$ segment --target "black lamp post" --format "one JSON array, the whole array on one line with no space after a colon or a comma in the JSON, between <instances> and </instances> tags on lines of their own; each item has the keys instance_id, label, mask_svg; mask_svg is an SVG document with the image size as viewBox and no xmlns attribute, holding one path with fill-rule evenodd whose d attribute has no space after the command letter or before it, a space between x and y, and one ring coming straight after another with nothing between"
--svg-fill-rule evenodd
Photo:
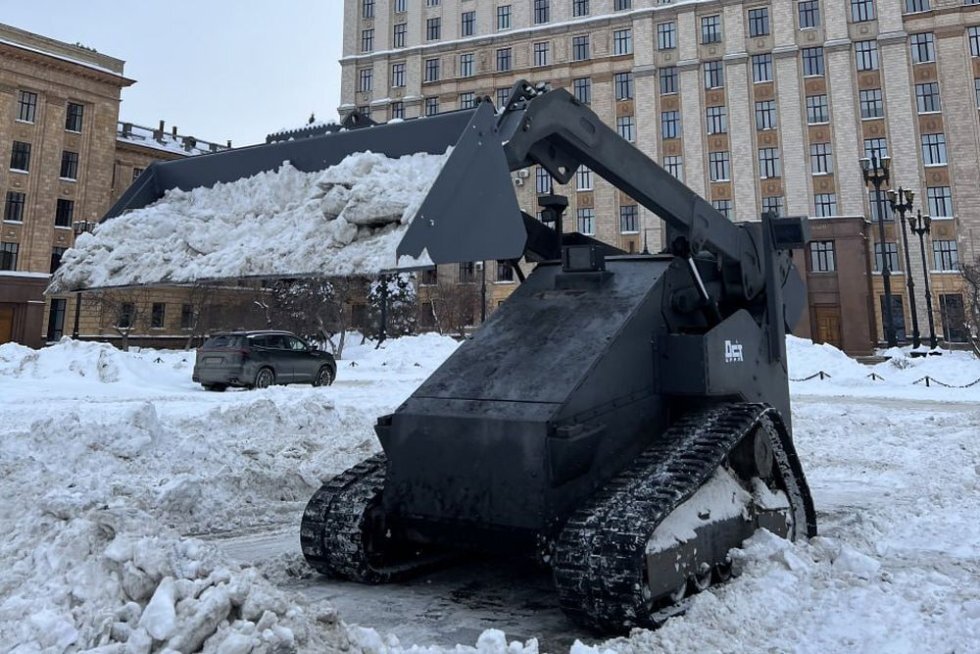
<instances>
[{"instance_id":1,"label":"black lamp post","mask_svg":"<svg viewBox=\"0 0 980 654\"><path fill-rule=\"evenodd\" d=\"M909 225L912 230L919 238L925 286L925 294L927 309L928 323L930 334L930 348L933 349L937 348L937 340L935 332L932 303L929 282L929 269L927 264L926 253L924 243L924 236L930 232L931 220L930 215L923 216L919 210L914 216L910 214L908 218Z\"/></svg>"},{"instance_id":2,"label":"black lamp post","mask_svg":"<svg viewBox=\"0 0 980 654\"><path fill-rule=\"evenodd\" d=\"M897 212L901 215L899 221L902 226L903 245L906 265L906 276L912 324L913 348L918 348L921 344L917 316L917 311L914 293L914 283L911 268L907 230L905 222L906 213L911 214L914 196L914 192L899 187L898 191L892 190L887 191L889 203L893 212Z\"/></svg>"},{"instance_id":3,"label":"black lamp post","mask_svg":"<svg viewBox=\"0 0 980 654\"><path fill-rule=\"evenodd\" d=\"M879 204L878 215L879 238L881 257L885 307L884 314L884 333L888 347L895 347L897 343L892 312L892 298L890 282L890 269L886 249L884 219L886 209L884 200L880 192L882 186L888 184L890 158L886 156L879 159L873 151L871 158L860 158L865 184L872 184L876 192L875 201Z\"/></svg>"}]
</instances>

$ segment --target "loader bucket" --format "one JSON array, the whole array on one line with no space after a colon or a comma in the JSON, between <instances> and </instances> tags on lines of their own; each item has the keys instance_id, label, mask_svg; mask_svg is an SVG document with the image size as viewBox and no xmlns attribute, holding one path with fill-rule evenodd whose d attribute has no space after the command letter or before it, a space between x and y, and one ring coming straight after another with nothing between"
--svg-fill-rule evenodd
<instances>
[{"instance_id":1,"label":"loader bucket","mask_svg":"<svg viewBox=\"0 0 980 654\"><path fill-rule=\"evenodd\" d=\"M94 234L83 235L65 255L48 292L134 285L215 282L253 278L376 274L388 270L417 268L442 263L519 258L523 253L526 235L491 103L483 103L476 109L331 133L323 136L232 150L151 165L103 218Z\"/></svg>"}]
</instances>

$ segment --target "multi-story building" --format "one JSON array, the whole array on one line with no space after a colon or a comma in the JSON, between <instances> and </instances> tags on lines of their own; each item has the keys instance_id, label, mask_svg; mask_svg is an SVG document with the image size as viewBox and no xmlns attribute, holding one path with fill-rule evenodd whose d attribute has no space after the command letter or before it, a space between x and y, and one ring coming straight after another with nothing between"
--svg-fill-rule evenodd
<instances>
[{"instance_id":1,"label":"multi-story building","mask_svg":"<svg viewBox=\"0 0 980 654\"><path fill-rule=\"evenodd\" d=\"M176 128L166 133L162 121L156 130L118 121L121 90L135 82L124 76L124 62L79 45L71 45L0 24L0 198L3 223L0 227L0 343L15 341L34 346L60 338L74 326L77 336L80 294L44 297L44 291L65 250L73 245L75 236L92 228L141 171L155 161L169 160L229 148L178 134ZM102 335L91 318L82 324L95 336ZM174 317L175 339L186 339ZM155 297L153 304L166 306L159 297ZM159 321L159 305L153 311ZM168 294L178 299L182 292Z\"/></svg>"},{"instance_id":2,"label":"multi-story building","mask_svg":"<svg viewBox=\"0 0 980 654\"><path fill-rule=\"evenodd\" d=\"M763 211L812 216L813 244L799 258L808 284L809 310L802 331L860 354L882 339L884 303L880 266L883 251L890 263L895 322L903 334L909 322L908 274L914 278L920 328L926 329L923 275L929 273L937 331L949 342L962 338L963 291L957 261L975 257L975 238L980 237L980 118L980 1L965 0L346 0L341 114L356 108L378 120L415 117L471 106L483 95L502 105L514 81L525 79L567 88L628 139L733 220L753 220ZM553 190L569 196L569 226L631 252L661 244L661 220L584 168L573 183ZM908 271L904 245L890 210L864 183L859 159L872 155L891 158L891 185L916 191L924 214L932 216L932 230L925 242L928 271L923 271L916 237L911 235ZM553 182L542 168L514 178L523 207L534 212L535 195L550 192ZM884 212L885 242L879 243L876 221ZM506 294L505 286L494 283L494 300Z\"/></svg>"}]
</instances>

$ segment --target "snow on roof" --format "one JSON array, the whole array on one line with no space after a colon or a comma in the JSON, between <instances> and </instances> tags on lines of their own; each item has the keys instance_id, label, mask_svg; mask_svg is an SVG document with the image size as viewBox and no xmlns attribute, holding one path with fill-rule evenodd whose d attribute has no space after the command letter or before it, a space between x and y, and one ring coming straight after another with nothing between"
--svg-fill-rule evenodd
<instances>
[{"instance_id":1,"label":"snow on roof","mask_svg":"<svg viewBox=\"0 0 980 654\"><path fill-rule=\"evenodd\" d=\"M161 128L155 129L120 121L117 125L117 141L188 156L208 153L229 149L229 146L201 140L191 136L170 133Z\"/></svg>"},{"instance_id":2,"label":"snow on roof","mask_svg":"<svg viewBox=\"0 0 980 654\"><path fill-rule=\"evenodd\" d=\"M0 37L0 44L7 45L31 52L43 55L69 63L77 65L117 77L123 77L122 62L102 55L101 56L113 61L119 61L118 69L100 65L92 61L77 57L73 57L63 53L32 46L22 42ZM69 44L60 44L67 48L79 48L79 46L72 46ZM20 30L16 31L26 34L31 34Z\"/></svg>"},{"instance_id":3,"label":"snow on roof","mask_svg":"<svg viewBox=\"0 0 980 654\"><path fill-rule=\"evenodd\" d=\"M319 136L331 132L335 132L339 130L341 126L335 123L320 121L314 121L300 127L284 128L269 134L266 138L266 143L290 140L296 138L304 138L314 136Z\"/></svg>"},{"instance_id":4,"label":"snow on roof","mask_svg":"<svg viewBox=\"0 0 980 654\"><path fill-rule=\"evenodd\" d=\"M279 169L210 188L197 188L190 191L170 190L159 202L101 223L92 234L82 234L65 254L49 288L54 292L66 289L284 276L374 274L397 266L395 251L446 159L446 155L414 154L395 159L368 152L356 153L324 171L302 173L285 161ZM427 255L410 265L432 265Z\"/></svg>"}]
</instances>

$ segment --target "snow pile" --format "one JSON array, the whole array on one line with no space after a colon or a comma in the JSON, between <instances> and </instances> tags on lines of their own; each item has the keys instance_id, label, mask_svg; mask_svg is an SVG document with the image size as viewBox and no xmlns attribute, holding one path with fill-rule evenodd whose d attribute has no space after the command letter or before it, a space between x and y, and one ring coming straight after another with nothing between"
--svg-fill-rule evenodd
<instances>
[{"instance_id":1,"label":"snow pile","mask_svg":"<svg viewBox=\"0 0 980 654\"><path fill-rule=\"evenodd\" d=\"M487 629L479 637L474 647L459 645L450 650L435 646L403 646L397 637L390 635L383 639L374 628L352 627L349 631L349 636L354 644L366 654L442 654L448 652L455 654L538 654L539 650L537 640L532 638L523 643L519 641L508 641L504 633L497 629Z\"/></svg>"},{"instance_id":2,"label":"snow pile","mask_svg":"<svg viewBox=\"0 0 980 654\"><path fill-rule=\"evenodd\" d=\"M210 188L199 187L189 191L169 190L159 202L101 223L93 234L83 234L62 258L62 265L52 278L51 292L81 288L277 276L373 274L396 266L396 248L449 155L414 154L395 159L366 151L350 155L338 164L319 172L303 173L286 162L276 170Z\"/></svg>"}]
</instances>

